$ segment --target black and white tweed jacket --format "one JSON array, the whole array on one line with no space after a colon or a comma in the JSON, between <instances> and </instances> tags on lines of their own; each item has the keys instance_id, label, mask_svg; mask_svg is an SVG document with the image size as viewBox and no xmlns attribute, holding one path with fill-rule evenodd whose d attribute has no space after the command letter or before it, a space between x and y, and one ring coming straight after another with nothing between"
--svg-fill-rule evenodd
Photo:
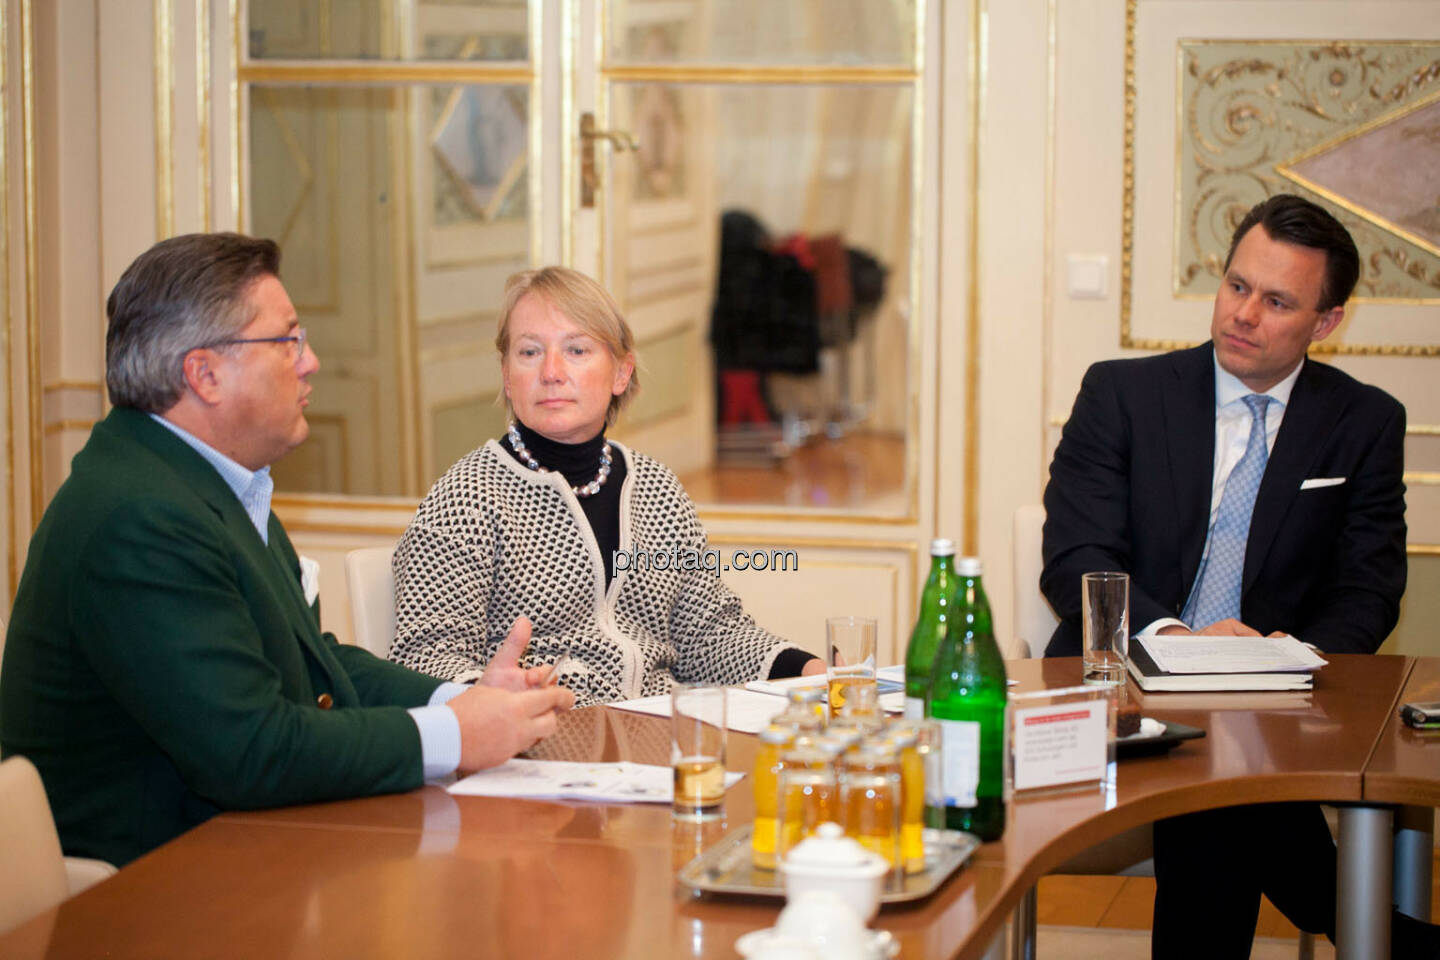
<instances>
[{"instance_id":1,"label":"black and white tweed jacket","mask_svg":"<svg viewBox=\"0 0 1440 960\"><path fill-rule=\"evenodd\" d=\"M576 498L561 474L530 471L493 440L459 460L431 489L397 547L394 558L397 626L390 659L434 676L463 682L478 677L517 617L529 616L535 629L524 663L529 666L554 662L568 647L573 660L560 676L582 705L664 693L677 681L738 683L767 676L777 655L791 645L758 626L743 610L740 601L714 573L672 560L704 553L707 538L694 506L673 473L658 462L610 441L629 466L620 497L620 552L642 558L665 554L665 570L657 563L618 564L607 591L598 544Z\"/></svg>"}]
</instances>

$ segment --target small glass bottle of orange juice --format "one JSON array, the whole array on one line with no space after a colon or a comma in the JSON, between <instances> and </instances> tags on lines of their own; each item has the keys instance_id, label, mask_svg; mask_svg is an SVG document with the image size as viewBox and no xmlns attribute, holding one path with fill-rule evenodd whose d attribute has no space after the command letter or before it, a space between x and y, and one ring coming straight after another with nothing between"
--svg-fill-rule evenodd
<instances>
[{"instance_id":1,"label":"small glass bottle of orange juice","mask_svg":"<svg viewBox=\"0 0 1440 960\"><path fill-rule=\"evenodd\" d=\"M842 771L840 782L842 822L846 834L868 849L884 857L893 867L901 864L900 839L900 809L902 805L900 763L894 748L882 742L867 742L845 755L841 761Z\"/></svg>"},{"instance_id":2,"label":"small glass bottle of orange juice","mask_svg":"<svg viewBox=\"0 0 1440 960\"><path fill-rule=\"evenodd\" d=\"M858 687L851 691L846 715L852 718L859 729L867 736L878 732L884 728L884 715L878 701L877 687L873 683L867 686Z\"/></svg>"},{"instance_id":3,"label":"small glass bottle of orange juice","mask_svg":"<svg viewBox=\"0 0 1440 960\"><path fill-rule=\"evenodd\" d=\"M794 742L797 730L791 724L773 723L759 734L760 743L752 773L752 787L755 812L752 830L752 863L758 868L774 870L776 864L776 843L778 830L777 805L777 776L781 767L781 756Z\"/></svg>"},{"instance_id":4,"label":"small glass bottle of orange juice","mask_svg":"<svg viewBox=\"0 0 1440 960\"><path fill-rule=\"evenodd\" d=\"M792 747L782 753L777 783L777 814L780 820L776 851L777 861L782 861L788 851L814 832L820 824L829 821L839 822L838 789L836 769L838 748L827 741L818 741L800 737Z\"/></svg>"},{"instance_id":5,"label":"small glass bottle of orange juice","mask_svg":"<svg viewBox=\"0 0 1440 960\"><path fill-rule=\"evenodd\" d=\"M892 726L887 733L887 740L899 753L902 785L901 846L906 873L918 873L925 868L923 837L925 813L925 780L924 761L918 747L919 735L913 727L901 724Z\"/></svg>"},{"instance_id":6,"label":"small glass bottle of orange juice","mask_svg":"<svg viewBox=\"0 0 1440 960\"><path fill-rule=\"evenodd\" d=\"M806 729L814 730L823 728L828 720L826 693L824 686L810 686L790 689L787 694L789 705L786 715L810 714L814 719L806 723Z\"/></svg>"}]
</instances>

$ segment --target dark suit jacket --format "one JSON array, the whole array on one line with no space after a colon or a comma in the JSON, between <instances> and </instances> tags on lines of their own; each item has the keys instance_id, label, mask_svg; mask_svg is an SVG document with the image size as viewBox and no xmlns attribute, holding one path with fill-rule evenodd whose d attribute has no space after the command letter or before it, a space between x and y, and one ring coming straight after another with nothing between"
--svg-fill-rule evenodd
<instances>
[{"instance_id":1,"label":"dark suit jacket","mask_svg":"<svg viewBox=\"0 0 1440 960\"><path fill-rule=\"evenodd\" d=\"M1099 362L1088 370L1054 457L1045 496L1044 561L1040 587L1062 621L1045 652L1050 656L1080 653L1081 573L1113 569L1131 573L1130 615L1132 632L1161 617L1178 617L1196 577L1207 534L1212 493L1215 424L1213 348L1209 344L1160 356ZM1406 580L1403 466L1404 407L1386 393L1308 358L1295 384L1257 496L1245 555L1241 620L1263 633L1282 629L1330 653L1374 652L1394 626ZM1344 477L1344 483L1301 490L1303 480Z\"/></svg>"},{"instance_id":2,"label":"dark suit jacket","mask_svg":"<svg viewBox=\"0 0 1440 960\"><path fill-rule=\"evenodd\" d=\"M0 676L0 752L27 755L40 770L66 852L125 863L223 809L263 807L410 789L423 782L419 734L403 707L425 704L439 681L373 657L320 632L317 610L304 601L296 555L278 520L270 515L268 548L220 475L180 439L139 411L119 407L94 429L32 539L10 624ZM321 710L316 699L328 692L335 708Z\"/></svg>"}]
</instances>

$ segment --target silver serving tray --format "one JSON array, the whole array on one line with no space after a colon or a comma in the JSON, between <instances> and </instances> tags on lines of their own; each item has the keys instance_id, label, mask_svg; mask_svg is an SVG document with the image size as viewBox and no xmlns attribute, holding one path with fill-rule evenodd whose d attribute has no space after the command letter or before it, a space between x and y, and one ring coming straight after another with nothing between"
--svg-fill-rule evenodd
<instances>
[{"instance_id":1,"label":"silver serving tray","mask_svg":"<svg viewBox=\"0 0 1440 960\"><path fill-rule=\"evenodd\" d=\"M730 832L717 843L684 866L678 873L678 881L696 891L784 898L783 874L777 871L754 867L751 858L752 825L746 824ZM968 860L981 841L972 835L957 831L926 829L924 835L926 866L924 870L899 877L893 874L887 877L880 899L883 904L917 900L931 895Z\"/></svg>"}]
</instances>

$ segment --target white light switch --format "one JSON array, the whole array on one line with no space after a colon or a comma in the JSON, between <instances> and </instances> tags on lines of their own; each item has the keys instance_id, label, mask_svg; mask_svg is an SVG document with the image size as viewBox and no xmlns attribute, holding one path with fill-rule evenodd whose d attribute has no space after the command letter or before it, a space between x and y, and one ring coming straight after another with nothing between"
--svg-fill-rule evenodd
<instances>
[{"instance_id":1,"label":"white light switch","mask_svg":"<svg viewBox=\"0 0 1440 960\"><path fill-rule=\"evenodd\" d=\"M1104 255L1089 255L1069 254L1067 258L1067 292L1072 299L1103 299L1107 294L1108 257Z\"/></svg>"}]
</instances>

